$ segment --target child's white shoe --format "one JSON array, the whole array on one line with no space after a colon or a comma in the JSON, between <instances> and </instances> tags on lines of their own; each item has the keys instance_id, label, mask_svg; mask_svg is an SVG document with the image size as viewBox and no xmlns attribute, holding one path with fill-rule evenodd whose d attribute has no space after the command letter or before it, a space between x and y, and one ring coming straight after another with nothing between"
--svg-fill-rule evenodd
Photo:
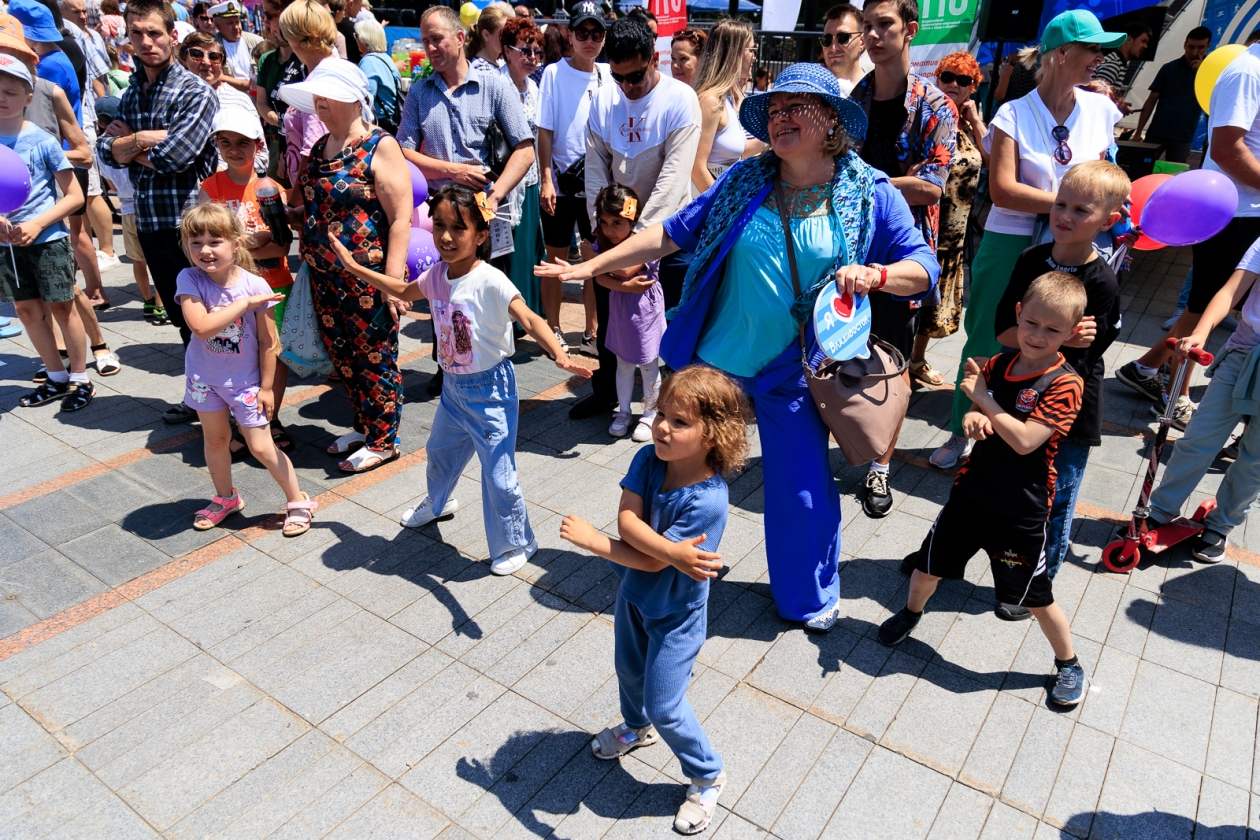
<instances>
[{"instance_id":1,"label":"child's white shoe","mask_svg":"<svg viewBox=\"0 0 1260 840\"><path fill-rule=\"evenodd\" d=\"M674 826L679 833L685 835L693 835L704 831L709 825L716 810L718 799L727 781L726 773L722 772L717 778L711 781L692 779L685 799L677 813Z\"/></svg>"},{"instance_id":2,"label":"child's white shoe","mask_svg":"<svg viewBox=\"0 0 1260 840\"><path fill-rule=\"evenodd\" d=\"M421 528L443 516L451 515L459 509L459 503L453 497L447 500L440 513L433 512L431 497L426 496L424 500L416 507L405 510L400 520L401 525L411 528Z\"/></svg>"},{"instance_id":3,"label":"child's white shoe","mask_svg":"<svg viewBox=\"0 0 1260 840\"><path fill-rule=\"evenodd\" d=\"M496 575L510 575L521 569L536 552L538 548L536 541L531 541L528 545L512 551L494 560L491 565L491 572Z\"/></svg>"},{"instance_id":4,"label":"child's white shoe","mask_svg":"<svg viewBox=\"0 0 1260 840\"><path fill-rule=\"evenodd\" d=\"M646 442L652 439L652 420L647 418L641 418L636 426L632 435L632 441L639 443Z\"/></svg>"},{"instance_id":5,"label":"child's white shoe","mask_svg":"<svg viewBox=\"0 0 1260 840\"><path fill-rule=\"evenodd\" d=\"M614 416L613 421L608 430L608 432L611 436L619 438L626 436L629 430L630 420L630 414L622 412L617 412Z\"/></svg>"}]
</instances>

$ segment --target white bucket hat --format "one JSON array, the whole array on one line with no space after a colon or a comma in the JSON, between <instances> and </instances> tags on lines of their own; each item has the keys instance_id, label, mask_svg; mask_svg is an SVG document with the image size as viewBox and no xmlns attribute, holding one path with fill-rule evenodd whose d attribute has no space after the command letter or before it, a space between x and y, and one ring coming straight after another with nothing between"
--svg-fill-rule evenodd
<instances>
[{"instance_id":1,"label":"white bucket hat","mask_svg":"<svg viewBox=\"0 0 1260 840\"><path fill-rule=\"evenodd\" d=\"M263 139L264 135L260 120L255 112L246 111L244 107L231 105L220 109L213 120L212 127L212 133L216 134L223 131L232 132L256 141Z\"/></svg>"},{"instance_id":2,"label":"white bucket hat","mask_svg":"<svg viewBox=\"0 0 1260 840\"><path fill-rule=\"evenodd\" d=\"M316 114L313 100L316 95L339 102L358 102L362 105L365 119L369 121L373 119L371 107L372 98L369 92L368 79L362 70L352 62L335 57L329 57L320 62L304 81L284 85L279 92L280 98L288 104L307 114Z\"/></svg>"}]
</instances>

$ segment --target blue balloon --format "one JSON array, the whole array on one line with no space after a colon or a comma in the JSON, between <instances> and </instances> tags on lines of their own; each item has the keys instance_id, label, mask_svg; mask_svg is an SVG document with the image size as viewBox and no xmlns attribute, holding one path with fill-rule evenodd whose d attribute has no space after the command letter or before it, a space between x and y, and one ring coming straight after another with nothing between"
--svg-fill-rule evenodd
<instances>
[{"instance_id":1,"label":"blue balloon","mask_svg":"<svg viewBox=\"0 0 1260 840\"><path fill-rule=\"evenodd\" d=\"M424 203L427 199L429 192L427 181L416 165L410 161L406 161L410 172L413 195L413 205L417 207Z\"/></svg>"},{"instance_id":2,"label":"blue balloon","mask_svg":"<svg viewBox=\"0 0 1260 840\"><path fill-rule=\"evenodd\" d=\"M4 145L0 145L0 214L8 214L20 209L28 200L32 187L30 174L24 161L14 150Z\"/></svg>"},{"instance_id":3,"label":"blue balloon","mask_svg":"<svg viewBox=\"0 0 1260 840\"><path fill-rule=\"evenodd\" d=\"M424 271L440 262L439 254L434 242L431 232L420 228L411 228L407 259L407 264L410 281L415 282Z\"/></svg>"}]
</instances>

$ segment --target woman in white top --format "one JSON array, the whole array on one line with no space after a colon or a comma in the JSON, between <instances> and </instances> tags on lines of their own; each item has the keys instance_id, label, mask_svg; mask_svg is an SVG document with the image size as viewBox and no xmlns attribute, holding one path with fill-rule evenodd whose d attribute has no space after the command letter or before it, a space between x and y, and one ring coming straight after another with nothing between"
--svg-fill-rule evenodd
<instances>
[{"instance_id":1,"label":"woman in white top","mask_svg":"<svg viewBox=\"0 0 1260 840\"><path fill-rule=\"evenodd\" d=\"M700 62L692 84L700 103L702 116L700 140L692 173L693 196L697 196L712 186L718 176L738 160L761 151L766 147L759 141L748 137L740 124L738 113L756 56L754 31L751 25L742 21L728 19L720 22L710 32L704 44Z\"/></svg>"},{"instance_id":2,"label":"woman in white top","mask_svg":"<svg viewBox=\"0 0 1260 840\"><path fill-rule=\"evenodd\" d=\"M993 356L1001 349L994 332L995 312L1018 256L1031 245L1037 216L1050 213L1062 176L1072 165L1103 158L1114 143L1114 127L1123 115L1107 97L1077 88L1088 83L1102 60L1102 49L1122 44L1126 34L1104 32L1097 18L1086 10L1074 10L1057 15L1045 28L1042 43L1042 78L1034 92L1003 104L992 120L983 144L990 155L989 191L993 202L979 249L972 263L970 296L964 317L966 339L961 359ZM950 439L933 453L929 462L941 469L950 469L970 452L970 442L963 436L962 419L971 404L960 389L955 391ZM964 365L959 365L958 382L962 379Z\"/></svg>"}]
</instances>

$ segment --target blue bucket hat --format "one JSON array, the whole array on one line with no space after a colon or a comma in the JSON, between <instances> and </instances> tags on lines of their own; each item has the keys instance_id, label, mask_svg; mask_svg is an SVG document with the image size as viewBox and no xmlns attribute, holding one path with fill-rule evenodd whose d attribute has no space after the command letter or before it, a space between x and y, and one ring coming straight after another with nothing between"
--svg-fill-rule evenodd
<instances>
[{"instance_id":1,"label":"blue bucket hat","mask_svg":"<svg viewBox=\"0 0 1260 840\"><path fill-rule=\"evenodd\" d=\"M37 0L13 0L9 5L9 13L22 24L24 37L31 41L45 43L60 43L64 37L56 27L51 11Z\"/></svg>"},{"instance_id":2,"label":"blue bucket hat","mask_svg":"<svg viewBox=\"0 0 1260 840\"><path fill-rule=\"evenodd\" d=\"M791 93L816 95L826 101L837 113L840 125L853 141L859 141L865 138L867 123L866 115L858 104L845 96L835 76L822 64L796 63L783 70L775 81L773 90L755 94L743 99L739 114L743 127L756 138L766 143L770 143L768 109L770 98L773 94Z\"/></svg>"}]
</instances>

